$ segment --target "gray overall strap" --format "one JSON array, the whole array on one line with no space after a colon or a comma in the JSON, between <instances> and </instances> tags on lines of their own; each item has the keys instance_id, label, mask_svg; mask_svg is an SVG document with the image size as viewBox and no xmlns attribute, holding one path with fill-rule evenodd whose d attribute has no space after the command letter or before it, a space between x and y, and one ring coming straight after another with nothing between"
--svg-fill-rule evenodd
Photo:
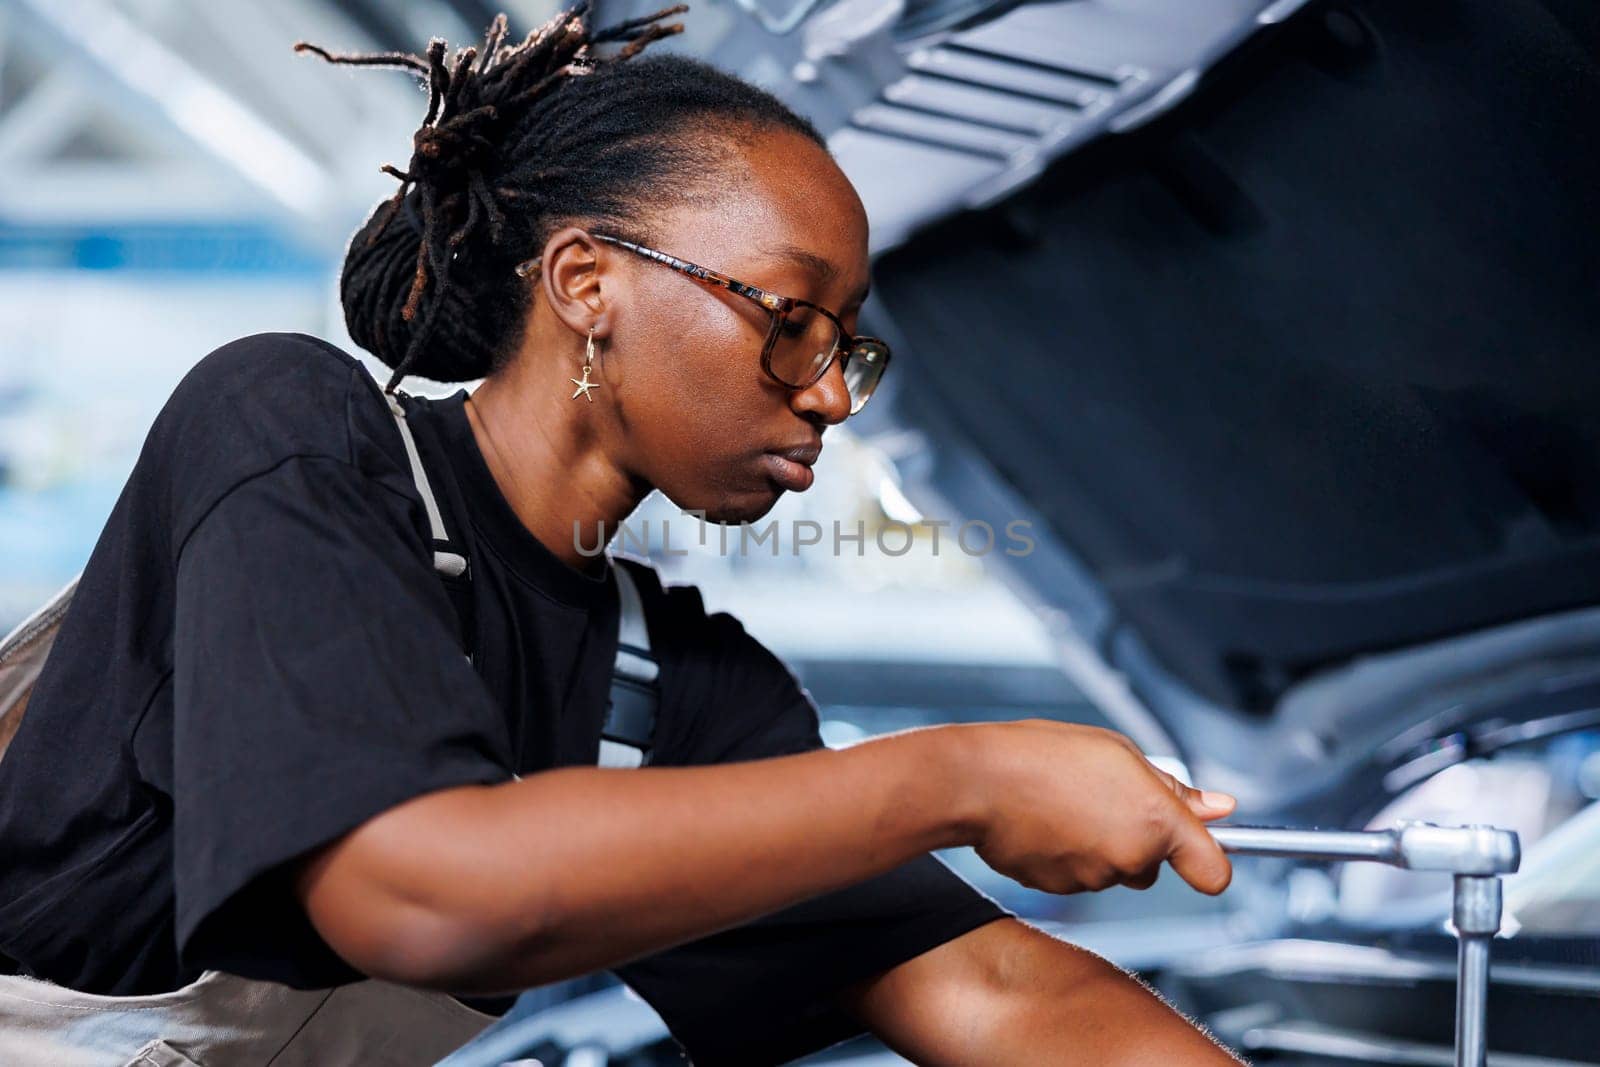
<instances>
[{"instance_id":1,"label":"gray overall strap","mask_svg":"<svg viewBox=\"0 0 1600 1067\"><path fill-rule=\"evenodd\" d=\"M412 476L427 512L433 542L433 561L435 570L442 575L454 577L463 574L467 568L466 557L455 551L445 529L441 513L425 471L403 408L394 394L384 393L388 405L397 422L409 460Z\"/></svg>"},{"instance_id":2,"label":"gray overall strap","mask_svg":"<svg viewBox=\"0 0 1600 1067\"><path fill-rule=\"evenodd\" d=\"M604 767L633 768L648 763L651 755L659 698L657 679L660 667L652 654L641 596L627 567L613 558L611 566L617 578L621 609L616 656L597 765Z\"/></svg>"}]
</instances>

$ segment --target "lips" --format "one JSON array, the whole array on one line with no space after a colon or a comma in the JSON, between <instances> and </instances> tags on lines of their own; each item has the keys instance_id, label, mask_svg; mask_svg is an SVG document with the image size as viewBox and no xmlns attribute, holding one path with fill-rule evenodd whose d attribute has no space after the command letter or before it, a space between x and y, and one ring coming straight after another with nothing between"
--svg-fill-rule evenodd
<instances>
[{"instance_id":1,"label":"lips","mask_svg":"<svg viewBox=\"0 0 1600 1067\"><path fill-rule=\"evenodd\" d=\"M820 442L811 442L782 449L771 450L770 454L782 457L795 463L802 464L809 467L815 463L823 447Z\"/></svg>"},{"instance_id":2,"label":"lips","mask_svg":"<svg viewBox=\"0 0 1600 1067\"><path fill-rule=\"evenodd\" d=\"M801 492L809 488L814 480L814 473L811 467L794 461L776 453L766 453L763 457L769 476L781 487L790 491Z\"/></svg>"},{"instance_id":3,"label":"lips","mask_svg":"<svg viewBox=\"0 0 1600 1067\"><path fill-rule=\"evenodd\" d=\"M808 489L814 481L814 474L811 467L820 454L821 445L818 441L783 449L770 451L763 455L763 460L772 479L784 489L799 492Z\"/></svg>"}]
</instances>

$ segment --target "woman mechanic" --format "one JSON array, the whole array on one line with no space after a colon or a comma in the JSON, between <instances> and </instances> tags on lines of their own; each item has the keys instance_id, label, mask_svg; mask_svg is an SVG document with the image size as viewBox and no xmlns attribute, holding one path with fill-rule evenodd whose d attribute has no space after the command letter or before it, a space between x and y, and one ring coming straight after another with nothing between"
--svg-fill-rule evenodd
<instances>
[{"instance_id":1,"label":"woman mechanic","mask_svg":"<svg viewBox=\"0 0 1600 1067\"><path fill-rule=\"evenodd\" d=\"M862 407L888 359L884 345L852 334L868 285L868 222L861 202L814 127L763 90L681 55L634 58L686 4L595 32L583 2L516 42L497 18L482 49L354 56L298 45L336 63L407 68L428 77L429 107L399 189L350 240L340 284L349 335L395 372L383 392L351 355L306 334L258 334L223 345L190 370L159 415L92 556L0 776L0 960L17 979L83 994L93 1007L168 1003L216 971L298 991L367 981L467 997L502 994L609 968L657 1008L697 1065L779 1063L867 1029L919 1064L1235 1064L1236 1060L1129 974L1016 920L927 853L968 844L1002 874L1055 893L1152 884L1163 861L1206 894L1224 890L1231 868L1203 825L1231 810L1231 798L1185 788L1111 731L1044 721L928 727L829 751L820 742L815 706L783 663L690 586L663 586L645 563L582 551L574 530L615 530L653 490L719 524L761 518L785 490L804 491L825 430ZM429 528L386 397L406 373L479 387L405 405L467 511L478 652L464 657L451 600L430 563ZM660 671L660 708L650 765L628 770L595 765L619 615L616 567L636 577ZM393 1046L360 1062L411 1062Z\"/></svg>"}]
</instances>

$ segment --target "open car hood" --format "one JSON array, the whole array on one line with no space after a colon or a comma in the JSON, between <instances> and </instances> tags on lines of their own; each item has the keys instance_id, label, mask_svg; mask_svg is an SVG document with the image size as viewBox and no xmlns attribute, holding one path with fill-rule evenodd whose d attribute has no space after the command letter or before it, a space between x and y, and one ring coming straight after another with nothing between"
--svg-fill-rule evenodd
<instances>
[{"instance_id":1,"label":"open car hood","mask_svg":"<svg viewBox=\"0 0 1600 1067\"><path fill-rule=\"evenodd\" d=\"M1188 99L1138 130L1095 139L989 208L950 211L877 259L875 297L862 321L903 351L875 419L916 430L924 446L903 468L908 493L997 528L1018 517L1034 522L1034 552L1003 561L1055 623L1078 680L1147 745L1164 732L1199 778L1239 793L1246 812L1326 811L1327 792L1357 780L1390 793L1433 764L1600 708L1600 360L1600 70L1594 5L1516 0L1407 4L1372 1L1307 8L1269 33L1257 33L1184 89ZM1036 11L1114 7L1066 2Z\"/></svg>"}]
</instances>

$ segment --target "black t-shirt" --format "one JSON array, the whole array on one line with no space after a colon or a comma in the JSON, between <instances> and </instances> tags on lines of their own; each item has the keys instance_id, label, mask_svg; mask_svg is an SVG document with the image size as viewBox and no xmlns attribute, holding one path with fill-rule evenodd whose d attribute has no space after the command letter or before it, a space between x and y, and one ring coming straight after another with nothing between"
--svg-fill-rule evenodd
<instances>
[{"instance_id":1,"label":"black t-shirt","mask_svg":"<svg viewBox=\"0 0 1600 1067\"><path fill-rule=\"evenodd\" d=\"M707 613L695 586L666 585L644 560L601 556L588 574L569 567L522 526L488 471L464 413L465 389L444 400L408 397L426 467L470 548L477 659L467 659L450 593L433 568L428 523L394 419L367 369L336 346L305 334L249 335L209 353L182 380L157 418L95 548L0 773L0 952L20 971L90 992L125 996L174 989L210 967L311 988L360 978L320 939L287 885L289 862L400 802L433 790L595 762L617 637L616 565L638 578L661 678L654 764L685 765L763 758L820 747L816 707L786 665L725 612ZM828 999L837 990L1008 913L928 855L881 876L616 969L656 1009L699 1064L779 1062L860 1032Z\"/></svg>"}]
</instances>

